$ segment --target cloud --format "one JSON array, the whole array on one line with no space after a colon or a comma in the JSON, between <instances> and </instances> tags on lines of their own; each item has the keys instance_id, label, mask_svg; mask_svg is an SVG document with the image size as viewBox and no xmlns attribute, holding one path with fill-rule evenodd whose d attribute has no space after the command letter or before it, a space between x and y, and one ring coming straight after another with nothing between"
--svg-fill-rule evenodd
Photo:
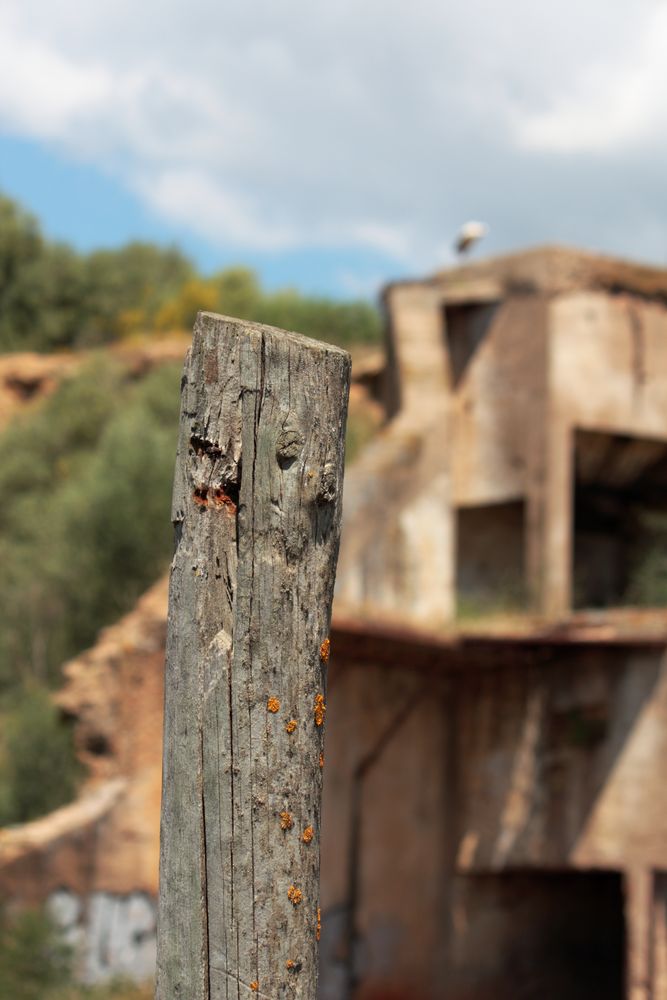
<instances>
[{"instance_id":1,"label":"cloud","mask_svg":"<svg viewBox=\"0 0 667 1000\"><path fill-rule=\"evenodd\" d=\"M15 34L7 20L0 17L0 107L5 124L29 135L44 139L57 138L76 127L78 121L94 112L113 94L113 77L101 67L77 65L41 40Z\"/></svg>"},{"instance_id":2,"label":"cloud","mask_svg":"<svg viewBox=\"0 0 667 1000\"><path fill-rule=\"evenodd\" d=\"M275 253L296 248L365 248L407 270L435 268L449 258L452 238L463 220L478 216L491 224L490 249L555 238L619 248L632 246L633 233L648 233L655 253L665 246L655 215L666 210L657 179L667 165L664 106L667 7L651 0L626 4L618 0L563 0L557 5L534 4L534 0L469 0L443 4L438 0L348 0L315 5L303 0L261 0L234 5L195 0L186 5L174 0L101 0L83 7L79 1L0 0L0 129L55 145L67 155L111 172L155 212L230 252L236 248ZM603 190L615 223L610 226L598 204ZM628 201L621 188L647 192Z\"/></svg>"},{"instance_id":3,"label":"cloud","mask_svg":"<svg viewBox=\"0 0 667 1000\"><path fill-rule=\"evenodd\" d=\"M577 76L564 94L558 94L550 107L544 111L517 117L515 125L520 141L525 148L566 154L585 153L603 154L645 143L664 133L667 122L667 109L664 98L667 88L667 7L661 6L650 14L637 42L618 58L607 52L607 58L597 59Z\"/></svg>"},{"instance_id":4,"label":"cloud","mask_svg":"<svg viewBox=\"0 0 667 1000\"><path fill-rule=\"evenodd\" d=\"M248 199L227 192L207 174L194 167L180 170L165 171L138 181L137 188L148 203L163 215L196 229L198 233L214 243L224 234L226 239L238 247L262 250L283 250L299 245L302 238L295 227L277 220L259 219Z\"/></svg>"}]
</instances>

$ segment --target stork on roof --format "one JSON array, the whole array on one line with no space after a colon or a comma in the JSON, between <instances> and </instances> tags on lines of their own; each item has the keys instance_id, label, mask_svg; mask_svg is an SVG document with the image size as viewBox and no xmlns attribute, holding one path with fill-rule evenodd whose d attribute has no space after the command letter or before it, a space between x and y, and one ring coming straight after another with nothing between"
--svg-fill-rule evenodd
<instances>
[{"instance_id":1,"label":"stork on roof","mask_svg":"<svg viewBox=\"0 0 667 1000\"><path fill-rule=\"evenodd\" d=\"M480 241L488 232L489 228L485 223L477 221L467 221L460 229L455 242L455 251L461 256L467 253L473 245Z\"/></svg>"}]
</instances>

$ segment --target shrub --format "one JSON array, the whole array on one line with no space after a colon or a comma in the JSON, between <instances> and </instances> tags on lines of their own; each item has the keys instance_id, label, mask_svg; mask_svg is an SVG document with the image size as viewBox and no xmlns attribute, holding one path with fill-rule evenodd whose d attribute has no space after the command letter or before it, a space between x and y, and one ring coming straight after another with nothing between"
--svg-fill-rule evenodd
<instances>
[{"instance_id":1,"label":"shrub","mask_svg":"<svg viewBox=\"0 0 667 1000\"><path fill-rule=\"evenodd\" d=\"M27 910L10 917L0 910L0 996L5 1000L152 1000L153 990L149 984L140 985L120 980L97 986L86 986L73 982L73 952L63 941L61 933L43 910Z\"/></svg>"},{"instance_id":2,"label":"shrub","mask_svg":"<svg viewBox=\"0 0 667 1000\"><path fill-rule=\"evenodd\" d=\"M173 547L169 511L177 432L180 366L170 365L156 370L138 383L117 367L103 365L100 360L61 387L41 408L13 424L0 437L0 501L3 511L0 540L0 685L13 686L18 682L55 683L61 663L93 641L99 628L123 614L167 565Z\"/></svg>"},{"instance_id":3,"label":"shrub","mask_svg":"<svg viewBox=\"0 0 667 1000\"><path fill-rule=\"evenodd\" d=\"M63 943L55 927L44 913L32 910L23 912L11 918L0 910L0 996L12 1000L49 1000L53 990L64 989L71 981L70 967L71 953Z\"/></svg>"},{"instance_id":4,"label":"shrub","mask_svg":"<svg viewBox=\"0 0 667 1000\"><path fill-rule=\"evenodd\" d=\"M0 761L0 825L25 822L45 814L73 799L80 770L75 754L70 730L62 721L46 690L40 687L31 687L11 699L3 714L3 737Z\"/></svg>"},{"instance_id":5,"label":"shrub","mask_svg":"<svg viewBox=\"0 0 667 1000\"><path fill-rule=\"evenodd\" d=\"M654 512L644 511L638 515L639 539L635 546L626 591L622 602L627 605L650 607L663 607L667 605L667 514Z\"/></svg>"}]
</instances>

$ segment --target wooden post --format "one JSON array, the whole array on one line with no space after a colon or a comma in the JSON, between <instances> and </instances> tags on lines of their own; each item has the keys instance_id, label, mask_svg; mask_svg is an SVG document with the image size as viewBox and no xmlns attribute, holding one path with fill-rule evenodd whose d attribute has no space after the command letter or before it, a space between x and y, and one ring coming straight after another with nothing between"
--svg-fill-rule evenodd
<instances>
[{"instance_id":1,"label":"wooden post","mask_svg":"<svg viewBox=\"0 0 667 1000\"><path fill-rule=\"evenodd\" d=\"M205 313L198 316L182 382L182 407L172 515L177 536L171 575L167 647L156 1000L213 1000L251 997L316 999L318 978L320 818L328 635L340 528L345 424L351 359L343 350L279 330Z\"/></svg>"}]
</instances>

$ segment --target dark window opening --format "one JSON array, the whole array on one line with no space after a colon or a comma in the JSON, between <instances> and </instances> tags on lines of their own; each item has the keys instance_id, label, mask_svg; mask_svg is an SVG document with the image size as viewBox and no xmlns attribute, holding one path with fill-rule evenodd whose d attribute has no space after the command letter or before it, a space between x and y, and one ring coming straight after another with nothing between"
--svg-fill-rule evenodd
<instances>
[{"instance_id":1,"label":"dark window opening","mask_svg":"<svg viewBox=\"0 0 667 1000\"><path fill-rule=\"evenodd\" d=\"M91 733L87 735L84 743L85 749L90 753L96 756L107 756L111 754L111 745L107 737L101 733Z\"/></svg>"},{"instance_id":2,"label":"dark window opening","mask_svg":"<svg viewBox=\"0 0 667 1000\"><path fill-rule=\"evenodd\" d=\"M445 333L453 386L457 387L475 353L487 334L499 305L496 301L491 303L473 303L445 305L444 312Z\"/></svg>"},{"instance_id":3,"label":"dark window opening","mask_svg":"<svg viewBox=\"0 0 667 1000\"><path fill-rule=\"evenodd\" d=\"M448 998L454 1000L620 1000L625 996L625 929L622 879L618 873L595 871L576 872L510 871L504 873L460 876L456 879L455 904L459 919L454 925L451 943Z\"/></svg>"},{"instance_id":4,"label":"dark window opening","mask_svg":"<svg viewBox=\"0 0 667 1000\"><path fill-rule=\"evenodd\" d=\"M458 508L456 512L456 585L458 614L462 617L517 611L525 608L526 600L525 573L525 504L522 500L478 506Z\"/></svg>"},{"instance_id":5,"label":"dark window opening","mask_svg":"<svg viewBox=\"0 0 667 1000\"><path fill-rule=\"evenodd\" d=\"M24 401L28 401L42 389L46 380L40 376L35 377L25 376L13 376L5 379L5 387L18 399Z\"/></svg>"},{"instance_id":6,"label":"dark window opening","mask_svg":"<svg viewBox=\"0 0 667 1000\"><path fill-rule=\"evenodd\" d=\"M578 430L574 435L573 598L575 607L600 608L618 606L641 606L654 607L667 605L667 442L655 439Z\"/></svg>"}]
</instances>

